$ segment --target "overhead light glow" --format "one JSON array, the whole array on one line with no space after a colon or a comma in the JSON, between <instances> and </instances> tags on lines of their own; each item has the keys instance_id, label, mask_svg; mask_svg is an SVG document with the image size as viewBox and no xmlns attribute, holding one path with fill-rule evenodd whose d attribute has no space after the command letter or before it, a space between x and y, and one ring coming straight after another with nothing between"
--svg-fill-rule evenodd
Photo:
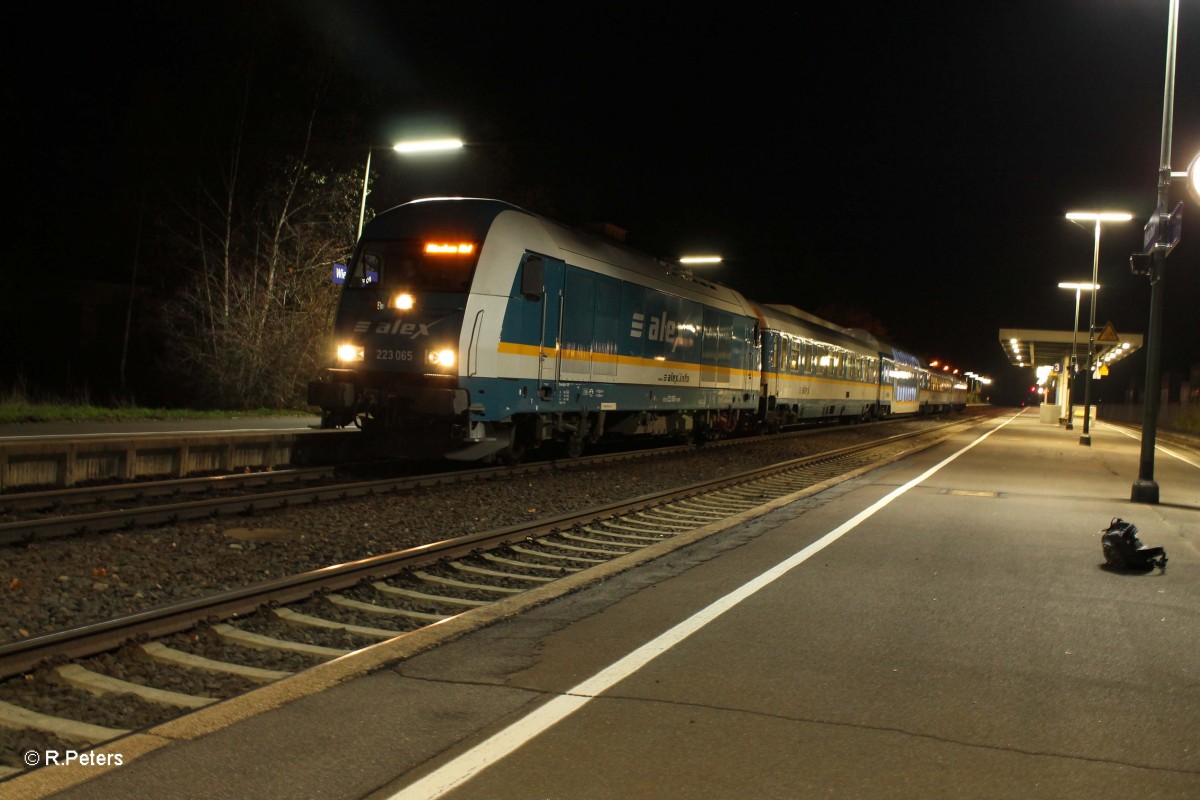
<instances>
[{"instance_id":1,"label":"overhead light glow","mask_svg":"<svg viewBox=\"0 0 1200 800\"><path fill-rule=\"evenodd\" d=\"M1132 219L1132 215L1124 212L1070 212L1066 214L1066 219L1074 221L1096 221L1103 222L1128 221Z\"/></svg>"},{"instance_id":2,"label":"overhead light glow","mask_svg":"<svg viewBox=\"0 0 1200 800\"><path fill-rule=\"evenodd\" d=\"M1200 203L1200 153L1198 153L1189 166L1185 176L1187 176L1186 183L1188 190L1196 201Z\"/></svg>"},{"instance_id":3,"label":"overhead light glow","mask_svg":"<svg viewBox=\"0 0 1200 800\"><path fill-rule=\"evenodd\" d=\"M699 255L695 256L684 256L679 259L679 264L713 264L722 262L722 257L718 255Z\"/></svg>"},{"instance_id":4,"label":"overhead light glow","mask_svg":"<svg viewBox=\"0 0 1200 800\"><path fill-rule=\"evenodd\" d=\"M450 139L420 140L396 143L393 148L397 153L411 154L458 149L463 147L463 143L460 139L448 138Z\"/></svg>"}]
</instances>

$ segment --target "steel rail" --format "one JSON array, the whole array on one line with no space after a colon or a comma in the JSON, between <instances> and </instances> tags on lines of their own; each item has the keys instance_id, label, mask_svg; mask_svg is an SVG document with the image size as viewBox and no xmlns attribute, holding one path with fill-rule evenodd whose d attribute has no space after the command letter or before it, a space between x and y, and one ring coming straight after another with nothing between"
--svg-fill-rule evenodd
<instances>
[{"instance_id":1,"label":"steel rail","mask_svg":"<svg viewBox=\"0 0 1200 800\"><path fill-rule=\"evenodd\" d=\"M198 494L221 489L299 481L312 478L331 476L338 467L325 466L203 476L57 489L0 493L0 510L10 512L20 509L59 508L64 506L118 502L167 495Z\"/></svg>"}]
</instances>

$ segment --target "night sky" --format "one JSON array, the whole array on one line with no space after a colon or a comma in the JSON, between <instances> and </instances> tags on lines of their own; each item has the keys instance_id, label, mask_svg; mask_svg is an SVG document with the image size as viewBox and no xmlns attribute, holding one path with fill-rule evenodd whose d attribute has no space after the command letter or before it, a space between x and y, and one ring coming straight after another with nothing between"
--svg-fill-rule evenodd
<instances>
[{"instance_id":1,"label":"night sky","mask_svg":"<svg viewBox=\"0 0 1200 800\"><path fill-rule=\"evenodd\" d=\"M708 276L763 302L791 303L812 312L856 310L882 322L894 341L923 355L997 377L997 400L1019 400L1031 377L1006 365L996 337L999 327L1071 328L1074 297L1056 283L1091 278L1093 232L1063 219L1067 210L1128 210L1134 222L1106 227L1101 247L1099 325L1111 320L1119 332L1144 332L1149 310L1149 282L1129 275L1128 259L1155 204L1161 136L1168 4L1166 0L1048 0L995 3L619 3L305 2L39 3L4 50L9 187L4 273L126 282L145 206L188 191L198 169L228 151L230 121L245 110L247 137L277 137L280 151L297 149L303 121L316 102L314 157L360 170L368 147L415 136L455 135L469 143L465 153L416 161L376 152L370 206L377 211L418 196L473 193L480 187L570 224L607 222L628 230L630 243L662 258L715 250L728 260ZM1168 261L1164 369L1183 372L1200 361L1200 205L1185 199L1183 242ZM1172 167L1181 171L1200 149L1200 10L1184 2L1180 22ZM1114 370L1113 386L1132 384L1145 367L1140 355Z\"/></svg>"}]
</instances>

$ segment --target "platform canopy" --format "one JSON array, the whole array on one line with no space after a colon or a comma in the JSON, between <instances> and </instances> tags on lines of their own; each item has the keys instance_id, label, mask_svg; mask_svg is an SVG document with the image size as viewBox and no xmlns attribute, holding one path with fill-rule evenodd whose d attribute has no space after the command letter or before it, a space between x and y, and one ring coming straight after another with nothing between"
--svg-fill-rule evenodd
<instances>
[{"instance_id":1,"label":"platform canopy","mask_svg":"<svg viewBox=\"0 0 1200 800\"><path fill-rule=\"evenodd\" d=\"M1046 365L1063 367L1070 362L1074 336L1077 363L1082 367L1086 367L1088 350L1088 333L1085 329L1076 334L1072 331L1002 328L999 332L999 339L1010 363L1016 366L1034 367ZM1126 357L1142 347L1144 337L1140 334L1118 333L1110 324L1097 329L1095 344L1096 351L1095 360L1097 364L1110 365Z\"/></svg>"}]
</instances>

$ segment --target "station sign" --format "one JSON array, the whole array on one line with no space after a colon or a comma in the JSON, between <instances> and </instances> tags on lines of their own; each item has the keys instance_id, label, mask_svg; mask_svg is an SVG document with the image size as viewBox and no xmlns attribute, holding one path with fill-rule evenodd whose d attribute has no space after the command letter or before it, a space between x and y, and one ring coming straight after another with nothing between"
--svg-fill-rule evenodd
<instances>
[{"instance_id":1,"label":"station sign","mask_svg":"<svg viewBox=\"0 0 1200 800\"><path fill-rule=\"evenodd\" d=\"M332 283L340 286L344 284L347 273L347 266L335 263L333 266ZM378 272L367 271L367 283L378 283Z\"/></svg>"},{"instance_id":2,"label":"station sign","mask_svg":"<svg viewBox=\"0 0 1200 800\"><path fill-rule=\"evenodd\" d=\"M1158 246L1164 213L1163 206L1159 205L1146 223L1143 229L1143 254L1149 254ZM1167 218L1166 226L1166 235L1162 243L1167 255L1177 246L1181 238L1182 216L1182 202L1180 202Z\"/></svg>"}]
</instances>

